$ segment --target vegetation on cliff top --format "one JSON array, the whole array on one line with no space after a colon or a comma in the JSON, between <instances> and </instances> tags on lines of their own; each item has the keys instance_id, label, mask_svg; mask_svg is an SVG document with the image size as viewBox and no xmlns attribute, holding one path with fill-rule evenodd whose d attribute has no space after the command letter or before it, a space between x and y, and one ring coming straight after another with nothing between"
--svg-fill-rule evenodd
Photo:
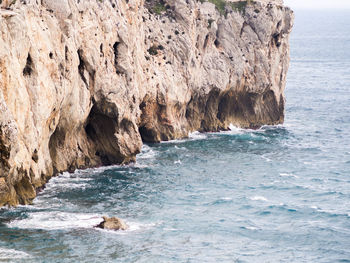
<instances>
[{"instance_id":1,"label":"vegetation on cliff top","mask_svg":"<svg viewBox=\"0 0 350 263\"><path fill-rule=\"evenodd\" d=\"M253 0L249 0L243 1L232 2L225 0L200 0L202 3L207 1L214 4L221 15L226 15L228 6L229 7L231 7L233 11L239 12L241 13L245 13L246 6L255 3Z\"/></svg>"},{"instance_id":2,"label":"vegetation on cliff top","mask_svg":"<svg viewBox=\"0 0 350 263\"><path fill-rule=\"evenodd\" d=\"M245 14L244 13L247 6L248 5L256 3L252 0L244 0L235 2L231 2L226 0L198 0L202 3L207 2L209 2L215 5L217 10L219 11L221 15L225 15L227 14L227 10L230 8L234 11ZM159 15L164 14L170 7L166 2L166 0L146 0L145 3L146 6L150 12Z\"/></svg>"},{"instance_id":3,"label":"vegetation on cliff top","mask_svg":"<svg viewBox=\"0 0 350 263\"><path fill-rule=\"evenodd\" d=\"M167 4L165 0L146 0L145 3L146 9L147 7L149 11L154 14L160 15L166 12L168 10L170 6Z\"/></svg>"}]
</instances>

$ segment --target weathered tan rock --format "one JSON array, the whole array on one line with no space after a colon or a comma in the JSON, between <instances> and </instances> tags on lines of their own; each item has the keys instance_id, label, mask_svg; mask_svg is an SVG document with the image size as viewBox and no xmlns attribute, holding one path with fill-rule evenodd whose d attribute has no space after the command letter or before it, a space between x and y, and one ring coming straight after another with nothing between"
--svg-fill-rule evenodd
<instances>
[{"instance_id":1,"label":"weathered tan rock","mask_svg":"<svg viewBox=\"0 0 350 263\"><path fill-rule=\"evenodd\" d=\"M103 220L100 224L96 226L98 228L110 230L127 230L129 227L120 219L116 217L113 217L109 218L105 216L103 216Z\"/></svg>"},{"instance_id":2,"label":"weathered tan rock","mask_svg":"<svg viewBox=\"0 0 350 263\"><path fill-rule=\"evenodd\" d=\"M0 10L0 205L28 204L35 196L35 189L41 186L52 176L64 171L116 163L127 163L134 160L142 145L142 140L155 142L184 137L191 131L214 131L227 129L231 123L238 126L255 128L265 124L276 124L284 122L284 91L289 59L288 37L293 24L293 11L277 2L256 2L247 4L243 11L235 10L228 5L224 14L220 14L212 3L190 0L165 0L162 8L154 10L153 1L131 0L127 1L105 0L60 0L2 2Z\"/></svg>"}]
</instances>

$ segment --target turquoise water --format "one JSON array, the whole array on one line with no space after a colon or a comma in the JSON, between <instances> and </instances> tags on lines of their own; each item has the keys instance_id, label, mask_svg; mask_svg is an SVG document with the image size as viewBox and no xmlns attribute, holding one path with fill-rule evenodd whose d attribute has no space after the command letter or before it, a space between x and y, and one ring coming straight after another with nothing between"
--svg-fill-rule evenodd
<instances>
[{"instance_id":1,"label":"turquoise water","mask_svg":"<svg viewBox=\"0 0 350 263\"><path fill-rule=\"evenodd\" d=\"M286 123L282 126L266 127L256 131L233 128L230 132L203 134L194 133L186 140L144 146L136 164L122 167L118 166L66 173L51 180L32 205L0 210L0 262L350 262L350 16L346 12L328 13L314 13L296 12L296 23L291 41L292 58L287 87ZM101 215L119 216L129 224L130 230L123 232L112 232L93 228L100 220Z\"/></svg>"}]
</instances>

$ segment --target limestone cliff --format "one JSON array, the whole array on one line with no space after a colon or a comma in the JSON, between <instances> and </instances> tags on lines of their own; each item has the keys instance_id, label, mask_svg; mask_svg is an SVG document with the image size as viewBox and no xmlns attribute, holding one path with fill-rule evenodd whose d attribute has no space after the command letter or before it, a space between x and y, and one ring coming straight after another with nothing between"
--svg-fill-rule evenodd
<instances>
[{"instance_id":1,"label":"limestone cliff","mask_svg":"<svg viewBox=\"0 0 350 263\"><path fill-rule=\"evenodd\" d=\"M284 90L289 60L288 39L293 20L293 12L278 1L232 1L223 5L220 0L216 6L208 1L184 0L68 0L39 0L0 1L0 205L28 204L35 196L37 191L51 176L66 170L133 161L140 150L143 141L150 142L186 137L189 131L215 131L228 129L230 123L238 126L255 128L265 124L276 124L284 122Z\"/></svg>"}]
</instances>

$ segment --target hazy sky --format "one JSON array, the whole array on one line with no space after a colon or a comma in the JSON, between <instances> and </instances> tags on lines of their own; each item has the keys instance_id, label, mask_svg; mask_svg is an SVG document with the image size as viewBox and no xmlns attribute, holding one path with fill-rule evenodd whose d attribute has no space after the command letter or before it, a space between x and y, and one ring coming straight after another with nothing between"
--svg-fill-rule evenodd
<instances>
[{"instance_id":1,"label":"hazy sky","mask_svg":"<svg viewBox=\"0 0 350 263\"><path fill-rule=\"evenodd\" d=\"M285 5L292 7L290 8L299 9L331 9L329 8L336 9L350 9L350 0L284 0Z\"/></svg>"}]
</instances>

